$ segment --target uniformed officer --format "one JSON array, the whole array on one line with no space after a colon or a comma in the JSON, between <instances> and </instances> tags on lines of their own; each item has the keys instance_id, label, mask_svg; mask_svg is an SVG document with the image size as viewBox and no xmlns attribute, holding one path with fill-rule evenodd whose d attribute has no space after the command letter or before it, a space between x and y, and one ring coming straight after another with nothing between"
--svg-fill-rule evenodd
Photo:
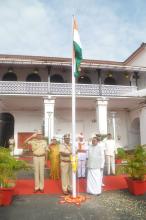
<instances>
[{"instance_id":1,"label":"uniformed officer","mask_svg":"<svg viewBox=\"0 0 146 220\"><path fill-rule=\"evenodd\" d=\"M70 135L71 134L65 134L64 137L64 143L60 145L60 158L61 174L61 181L63 193L66 195L70 193L72 193L72 175L71 158L70 160L71 152Z\"/></svg>"},{"instance_id":2,"label":"uniformed officer","mask_svg":"<svg viewBox=\"0 0 146 220\"><path fill-rule=\"evenodd\" d=\"M47 142L44 138L41 130L38 130L38 131L28 138L26 139L25 143L30 144L32 147L33 157L34 169L34 173L35 185L34 192L36 192L40 190L42 192L44 192L44 172L45 162L45 158L47 155L46 151L47 149Z\"/></svg>"}]
</instances>

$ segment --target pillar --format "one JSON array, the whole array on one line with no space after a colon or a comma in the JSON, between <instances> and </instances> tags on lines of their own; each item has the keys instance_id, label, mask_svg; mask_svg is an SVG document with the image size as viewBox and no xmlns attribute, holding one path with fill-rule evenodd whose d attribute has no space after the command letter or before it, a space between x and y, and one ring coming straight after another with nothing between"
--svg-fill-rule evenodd
<instances>
[{"instance_id":1,"label":"pillar","mask_svg":"<svg viewBox=\"0 0 146 220\"><path fill-rule=\"evenodd\" d=\"M101 99L97 99L96 102L96 115L97 127L97 131L101 134L107 134L107 108L108 100L105 98L99 98Z\"/></svg>"},{"instance_id":2,"label":"pillar","mask_svg":"<svg viewBox=\"0 0 146 220\"><path fill-rule=\"evenodd\" d=\"M113 112L115 111L111 112L110 112L112 120L113 134L113 138L116 142L116 116L117 112Z\"/></svg>"},{"instance_id":3,"label":"pillar","mask_svg":"<svg viewBox=\"0 0 146 220\"><path fill-rule=\"evenodd\" d=\"M44 133L45 137L48 137L49 142L49 144L51 139L54 135L54 109L55 99L54 99L50 97L46 98L44 98Z\"/></svg>"},{"instance_id":4,"label":"pillar","mask_svg":"<svg viewBox=\"0 0 146 220\"><path fill-rule=\"evenodd\" d=\"M142 145L146 144L146 104L144 104L141 106L140 113L140 137L141 143Z\"/></svg>"}]
</instances>

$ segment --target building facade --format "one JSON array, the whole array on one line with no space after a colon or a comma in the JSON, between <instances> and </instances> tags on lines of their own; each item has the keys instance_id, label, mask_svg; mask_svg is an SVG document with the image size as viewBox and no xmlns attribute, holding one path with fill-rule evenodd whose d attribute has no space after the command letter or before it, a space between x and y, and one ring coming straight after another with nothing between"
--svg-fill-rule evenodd
<instances>
[{"instance_id":1,"label":"building facade","mask_svg":"<svg viewBox=\"0 0 146 220\"><path fill-rule=\"evenodd\" d=\"M8 146L8 138L14 137L17 148L23 148L24 140L36 130L42 128L46 137L50 140L53 135L57 135L60 139L67 132L72 133L71 120L72 122L71 114L71 59L33 56L11 55L0 55L0 146ZM146 84L146 44L142 42L142 45L129 57L123 62L104 61L96 60L83 60L81 67L81 72L80 76L76 81L76 134L83 132L87 141L94 132L104 134L110 131L121 147L132 148L138 144L146 144L146 138L145 132L146 128L146 94L145 90Z\"/></svg>"}]
</instances>

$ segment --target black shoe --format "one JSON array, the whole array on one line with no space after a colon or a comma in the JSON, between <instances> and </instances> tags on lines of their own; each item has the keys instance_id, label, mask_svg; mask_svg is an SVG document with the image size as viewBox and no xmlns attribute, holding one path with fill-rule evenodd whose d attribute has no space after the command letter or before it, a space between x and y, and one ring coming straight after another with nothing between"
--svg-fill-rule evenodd
<instances>
[{"instance_id":1,"label":"black shoe","mask_svg":"<svg viewBox=\"0 0 146 220\"><path fill-rule=\"evenodd\" d=\"M71 194L72 194L72 190L68 190L68 193Z\"/></svg>"},{"instance_id":2,"label":"black shoe","mask_svg":"<svg viewBox=\"0 0 146 220\"><path fill-rule=\"evenodd\" d=\"M37 193L39 190L40 189L34 189L34 193Z\"/></svg>"},{"instance_id":3,"label":"black shoe","mask_svg":"<svg viewBox=\"0 0 146 220\"><path fill-rule=\"evenodd\" d=\"M64 195L68 195L69 194L68 191L63 191Z\"/></svg>"}]
</instances>

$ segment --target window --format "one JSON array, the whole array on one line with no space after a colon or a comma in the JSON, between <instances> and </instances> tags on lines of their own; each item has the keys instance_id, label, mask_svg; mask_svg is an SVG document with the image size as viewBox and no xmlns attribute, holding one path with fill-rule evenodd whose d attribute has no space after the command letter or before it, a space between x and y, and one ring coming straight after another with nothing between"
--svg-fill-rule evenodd
<instances>
[{"instance_id":1,"label":"window","mask_svg":"<svg viewBox=\"0 0 146 220\"><path fill-rule=\"evenodd\" d=\"M115 79L112 77L107 77L106 79L105 77L104 84L107 85L116 85L117 84Z\"/></svg>"},{"instance_id":2,"label":"window","mask_svg":"<svg viewBox=\"0 0 146 220\"><path fill-rule=\"evenodd\" d=\"M26 79L27 82L41 82L41 79L39 75L37 74L31 73L33 74L29 74Z\"/></svg>"},{"instance_id":3,"label":"window","mask_svg":"<svg viewBox=\"0 0 146 220\"><path fill-rule=\"evenodd\" d=\"M62 76L58 74L55 74L50 77L50 82L59 83L64 83L64 80Z\"/></svg>"},{"instance_id":4,"label":"window","mask_svg":"<svg viewBox=\"0 0 146 220\"><path fill-rule=\"evenodd\" d=\"M7 73L3 76L2 81L17 81L17 77L15 73Z\"/></svg>"},{"instance_id":5,"label":"window","mask_svg":"<svg viewBox=\"0 0 146 220\"><path fill-rule=\"evenodd\" d=\"M89 77L87 76L80 76L78 79L78 83L81 84L91 84L91 81Z\"/></svg>"}]
</instances>

